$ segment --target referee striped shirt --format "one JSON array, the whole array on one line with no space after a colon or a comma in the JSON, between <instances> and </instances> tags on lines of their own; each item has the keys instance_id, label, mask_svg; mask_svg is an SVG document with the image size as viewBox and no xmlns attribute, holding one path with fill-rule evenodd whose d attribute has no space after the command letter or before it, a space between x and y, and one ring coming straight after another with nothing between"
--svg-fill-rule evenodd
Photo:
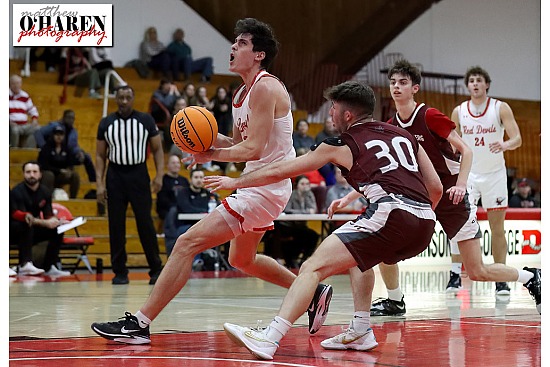
<instances>
[{"instance_id":1,"label":"referee striped shirt","mask_svg":"<svg viewBox=\"0 0 550 367\"><path fill-rule=\"evenodd\" d=\"M153 137L159 134L158 129L151 115L141 112L133 110L129 116L124 118L117 112L111 114L103 118L100 122L98 129L97 139L106 141L108 148L108 158L110 162L120 165L128 166L140 164L146 162L147 145L148 139Z\"/></svg>"}]
</instances>

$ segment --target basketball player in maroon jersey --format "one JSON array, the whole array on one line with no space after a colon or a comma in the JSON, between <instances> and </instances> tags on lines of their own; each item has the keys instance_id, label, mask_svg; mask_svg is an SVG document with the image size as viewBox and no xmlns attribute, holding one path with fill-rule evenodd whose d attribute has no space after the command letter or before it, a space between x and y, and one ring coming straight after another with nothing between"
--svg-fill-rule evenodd
<instances>
[{"instance_id":1,"label":"basketball player in maroon jersey","mask_svg":"<svg viewBox=\"0 0 550 367\"><path fill-rule=\"evenodd\" d=\"M414 96L419 90L421 79L420 71L405 60L400 60L388 72L391 93L396 105L397 113L389 122L405 129L414 135L431 160L443 185L444 194L435 210L437 218L451 242L457 243L470 279L480 281L518 281L527 287L535 299L537 309L540 314L540 269L526 268L520 270L498 263L485 266L482 260L480 246L480 232L476 217L476 208L470 203L466 189L466 183L471 163L472 152L456 132L454 123L438 110L414 102ZM397 264L381 264L379 266L382 277L388 290L388 298L379 300L373 304L370 310L372 316L388 316L401 315L406 312L403 293L399 287L399 269ZM452 269L448 289L461 286L454 279L460 280L460 264L457 269ZM364 279L368 273L351 280L359 289L368 287L360 283L369 281ZM344 197L342 202L336 201L329 207L332 212L341 207L347 206L348 198ZM462 154L462 161L455 155L453 147Z\"/></svg>"},{"instance_id":2,"label":"basketball player in maroon jersey","mask_svg":"<svg viewBox=\"0 0 550 367\"><path fill-rule=\"evenodd\" d=\"M426 248L431 238L435 223L435 215L432 209L441 197L442 187L431 162L414 137L403 129L372 119L375 102L374 92L371 88L358 82L351 81L329 88L325 93L325 97L332 102L330 113L340 137L326 139L310 152L291 161L274 163L238 178L211 176L207 178L207 186L215 190L264 185L319 168L330 162L340 167L345 179L356 189L356 198L363 194L370 206L358 218L343 225L322 241L315 253L301 266L299 275L289 290L278 314L266 329L258 330L227 323L223 325L229 337L240 345L244 346L259 359L272 359L282 338L306 309L318 283L328 277L345 271L373 273L372 267L382 261L393 263L417 255ZM370 325L369 308L356 314L347 331L322 343L328 348L345 343L347 348L359 350L370 350L378 345ZM359 293L369 306L374 283L374 274L371 283Z\"/></svg>"}]
</instances>

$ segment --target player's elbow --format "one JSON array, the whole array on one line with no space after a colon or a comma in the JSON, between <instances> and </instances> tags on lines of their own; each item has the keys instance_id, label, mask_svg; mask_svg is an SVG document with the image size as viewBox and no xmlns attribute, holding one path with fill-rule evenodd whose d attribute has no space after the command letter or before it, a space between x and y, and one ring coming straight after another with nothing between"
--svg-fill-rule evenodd
<instances>
[{"instance_id":1,"label":"player's elbow","mask_svg":"<svg viewBox=\"0 0 550 367\"><path fill-rule=\"evenodd\" d=\"M437 182L433 181L435 182L431 182L429 188L428 186L429 195L431 200L434 204L438 203L441 198L443 194L443 187L440 181Z\"/></svg>"},{"instance_id":2,"label":"player's elbow","mask_svg":"<svg viewBox=\"0 0 550 367\"><path fill-rule=\"evenodd\" d=\"M518 134L517 139L516 148L517 148L521 147L522 143L522 139L521 135Z\"/></svg>"}]
</instances>

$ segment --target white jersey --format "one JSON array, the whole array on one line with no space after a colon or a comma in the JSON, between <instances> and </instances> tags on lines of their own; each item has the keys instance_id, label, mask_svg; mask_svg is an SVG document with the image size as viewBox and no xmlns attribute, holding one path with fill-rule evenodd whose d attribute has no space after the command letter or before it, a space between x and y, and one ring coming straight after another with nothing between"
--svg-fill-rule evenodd
<instances>
[{"instance_id":1,"label":"white jersey","mask_svg":"<svg viewBox=\"0 0 550 367\"><path fill-rule=\"evenodd\" d=\"M504 133L504 127L500 119L500 107L502 102L493 98L488 98L486 108L478 117L472 112L470 100L464 102L459 106L458 115L462 138L465 142L473 151L473 161L471 169L472 173L480 174L493 172L505 169L505 161L503 152L491 153L489 146L492 142L503 141Z\"/></svg>"},{"instance_id":2,"label":"white jersey","mask_svg":"<svg viewBox=\"0 0 550 367\"><path fill-rule=\"evenodd\" d=\"M293 117L290 108L287 115L283 117L275 119L272 131L260 158L257 160L247 162L243 173L254 171L269 163L296 158L296 154L293 145L292 135L293 131ZM264 70L261 70L256 76L249 91L245 89L245 84L241 85L234 94L233 101L233 120L241 135L243 141L248 138L248 129L249 119L251 112L249 105L250 94L258 80L263 77L272 77L278 79ZM241 95L246 92L244 99Z\"/></svg>"}]
</instances>

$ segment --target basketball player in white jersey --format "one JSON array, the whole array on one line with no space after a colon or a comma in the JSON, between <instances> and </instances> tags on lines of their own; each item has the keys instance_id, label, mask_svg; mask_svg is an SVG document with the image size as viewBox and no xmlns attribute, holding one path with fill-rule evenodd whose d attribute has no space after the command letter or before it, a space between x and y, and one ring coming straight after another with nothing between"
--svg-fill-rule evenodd
<instances>
[{"instance_id":1,"label":"basketball player in white jersey","mask_svg":"<svg viewBox=\"0 0 550 367\"><path fill-rule=\"evenodd\" d=\"M92 330L107 339L130 344L150 344L149 325L184 286L189 278L195 255L231 240L229 262L241 271L286 288L290 287L296 276L273 258L256 253L258 245L266 230L273 228L273 222L282 212L292 192L291 179L282 179L268 185L240 190L223 200L222 204L178 238L170 256L148 299L135 315L127 312L121 322L93 323ZM237 21L235 32L237 37L231 49L229 64L229 70L240 75L243 81L233 97L233 111L234 123L233 138L219 134L212 150L183 159L191 166L211 161L234 162L246 161L245 173L252 172L269 163L295 159L295 153L292 142L293 122L289 95L281 81L266 71L277 53L278 45L270 26L252 18ZM309 331L313 334L321 327L325 319L332 294L332 286L319 284L309 308Z\"/></svg>"},{"instance_id":2,"label":"basketball player in white jersey","mask_svg":"<svg viewBox=\"0 0 550 367\"><path fill-rule=\"evenodd\" d=\"M505 237L504 222L508 202L507 175L503 151L513 150L521 146L522 141L520 131L510 106L506 103L487 96L491 81L489 74L478 65L467 70L464 80L470 94L470 100L464 102L455 108L452 113L451 120L456 123L458 131L464 141L473 150L473 160L468 182L468 191L470 195L470 199L476 206L481 198L483 208L486 209L491 232L491 244L493 256L495 263L506 264L507 244ZM510 295L510 289L505 282L496 282L496 295ZM453 263L459 262L457 255L457 250L454 246L451 250L453 257ZM509 138L504 142L504 131Z\"/></svg>"}]
</instances>

